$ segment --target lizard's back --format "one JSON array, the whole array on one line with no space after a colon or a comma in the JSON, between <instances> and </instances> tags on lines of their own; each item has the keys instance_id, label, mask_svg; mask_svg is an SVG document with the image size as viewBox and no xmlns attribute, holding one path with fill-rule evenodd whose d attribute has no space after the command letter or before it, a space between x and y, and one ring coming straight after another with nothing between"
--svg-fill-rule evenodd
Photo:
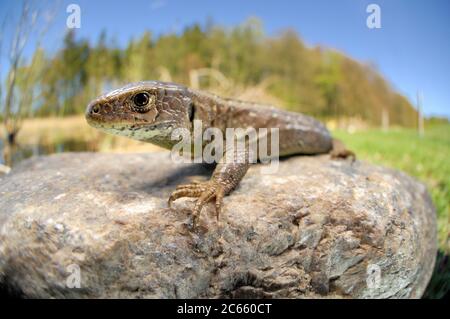
<instances>
[{"instance_id":1,"label":"lizard's back","mask_svg":"<svg viewBox=\"0 0 450 319\"><path fill-rule=\"evenodd\" d=\"M221 99L217 104L222 109L225 119L224 127L230 127L235 128L239 127L243 128L252 127L256 129L263 128L279 128L279 152L281 156L296 154L313 154L326 153L330 151L332 147L332 138L328 130L322 123L311 117L300 113L291 112L279 109L269 105L247 102L231 99Z\"/></svg>"}]
</instances>

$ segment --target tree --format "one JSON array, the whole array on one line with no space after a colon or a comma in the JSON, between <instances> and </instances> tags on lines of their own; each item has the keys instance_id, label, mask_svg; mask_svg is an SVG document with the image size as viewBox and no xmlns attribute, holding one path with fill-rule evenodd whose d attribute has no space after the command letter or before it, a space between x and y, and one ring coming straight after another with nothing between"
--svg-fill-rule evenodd
<instances>
[{"instance_id":1,"label":"tree","mask_svg":"<svg viewBox=\"0 0 450 319\"><path fill-rule=\"evenodd\" d=\"M21 8L20 16L11 39L8 58L9 58L9 69L4 88L5 92L5 97L1 107L5 136L3 154L6 165L11 165L11 155L16 145L16 138L21 126L21 119L28 114L33 96L33 90L30 89L32 82L42 65L42 59L34 59L28 67L22 67L23 61L23 51L31 35L34 31L37 35L36 47L40 48L40 42L46 31L47 27L51 20L52 15L47 15L47 21L41 21L39 18L42 13L40 9L32 6L30 1L24 1ZM19 83L22 88L28 90L23 94L17 94ZM38 20L41 28L36 28ZM3 41L0 41L0 47L3 47Z\"/></svg>"},{"instance_id":2,"label":"tree","mask_svg":"<svg viewBox=\"0 0 450 319\"><path fill-rule=\"evenodd\" d=\"M324 111L322 115L334 115L335 118L338 119L340 115L339 111L339 99L340 87L341 75L342 73L340 67L340 57L337 53L333 52L325 52L324 56L325 58L322 64L321 71L315 80L317 85L319 87L326 102L326 106Z\"/></svg>"},{"instance_id":3,"label":"tree","mask_svg":"<svg viewBox=\"0 0 450 319\"><path fill-rule=\"evenodd\" d=\"M195 24L178 33L169 33L154 37L149 30L138 37L130 40L125 48L114 45L104 31L93 44L77 37L73 30L66 33L62 47L51 56L38 47L30 60L18 59L17 66L8 73L8 84L13 77L12 112L6 112L10 120L14 114L19 118L30 115L65 115L83 112L87 103L102 92L129 82L156 79L176 82L211 90L222 95L234 95L257 88L263 102L279 101L290 110L302 112L322 118L340 117L344 120L358 118L371 124L380 125L383 115L389 117L389 123L413 126L418 115L407 99L397 94L374 66L356 61L338 52L318 47L308 47L296 32L289 30L272 37L265 36L261 21L253 18L233 28L228 29L218 26ZM9 84L4 86L3 96L7 90ZM31 99L27 92L32 92ZM40 74L38 81L36 74Z\"/></svg>"}]
</instances>

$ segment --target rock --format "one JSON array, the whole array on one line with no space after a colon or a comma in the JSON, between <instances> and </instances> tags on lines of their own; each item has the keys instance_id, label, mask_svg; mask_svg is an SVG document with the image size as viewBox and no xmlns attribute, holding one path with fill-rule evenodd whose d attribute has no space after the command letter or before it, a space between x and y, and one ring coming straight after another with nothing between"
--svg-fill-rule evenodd
<instances>
[{"instance_id":1,"label":"rock","mask_svg":"<svg viewBox=\"0 0 450 319\"><path fill-rule=\"evenodd\" d=\"M195 179L208 179L212 169L196 164L176 164L171 161L168 152L145 154L111 154L71 153L36 158L23 162L0 180L0 282L9 290L24 297L127 298L281 297L296 298L420 298L431 275L437 250L435 212L425 186L400 172L359 162L331 161L327 155L319 156L292 157L281 161L278 172L271 175L262 174L260 165L253 166L235 192L225 198L220 222L216 222L213 203L202 211L199 228L191 232L193 199L178 199L170 210L167 205L167 198L176 185Z\"/></svg>"}]
</instances>

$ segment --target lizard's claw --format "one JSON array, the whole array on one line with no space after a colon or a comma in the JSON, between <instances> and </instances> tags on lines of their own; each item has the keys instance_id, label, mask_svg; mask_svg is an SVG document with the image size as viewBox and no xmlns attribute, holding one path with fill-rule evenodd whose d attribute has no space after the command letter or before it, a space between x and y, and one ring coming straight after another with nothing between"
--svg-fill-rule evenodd
<instances>
[{"instance_id":1,"label":"lizard's claw","mask_svg":"<svg viewBox=\"0 0 450 319\"><path fill-rule=\"evenodd\" d=\"M222 206L222 202L225 192L223 186L216 182L212 181L208 181L206 182L194 182L189 184L177 186L176 190L171 194L168 201L169 207L170 207L172 202L177 199L183 197L196 197L198 198L196 202L192 213L193 215L193 224L195 228L195 226L200 214L203 207L211 200L215 198L216 216L218 221Z\"/></svg>"}]
</instances>

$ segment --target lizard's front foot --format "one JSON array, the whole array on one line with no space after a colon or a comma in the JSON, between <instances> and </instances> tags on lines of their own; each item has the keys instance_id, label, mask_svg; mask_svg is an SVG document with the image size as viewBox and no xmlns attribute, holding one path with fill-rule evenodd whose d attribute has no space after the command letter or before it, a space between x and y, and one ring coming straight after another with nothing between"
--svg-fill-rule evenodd
<instances>
[{"instance_id":1,"label":"lizard's front foot","mask_svg":"<svg viewBox=\"0 0 450 319\"><path fill-rule=\"evenodd\" d=\"M193 223L194 227L195 227L201 211L204 206L211 200L215 198L216 213L216 217L218 220L222 205L222 201L225 193L223 186L217 182L213 181L208 181L206 182L194 182L189 184L183 185L179 185L169 198L168 203L170 208L172 202L177 199L183 197L198 197L195 205L193 211Z\"/></svg>"},{"instance_id":2,"label":"lizard's front foot","mask_svg":"<svg viewBox=\"0 0 450 319\"><path fill-rule=\"evenodd\" d=\"M356 158L356 156L354 152L350 150L345 149L343 150L334 150L330 152L330 155L332 159L345 159L350 158L352 163L355 162Z\"/></svg>"},{"instance_id":3,"label":"lizard's front foot","mask_svg":"<svg viewBox=\"0 0 450 319\"><path fill-rule=\"evenodd\" d=\"M350 158L352 163L356 160L356 156L354 152L350 150L347 149L343 143L343 142L337 139L333 139L332 144L332 150L330 151L330 155L332 159L345 159Z\"/></svg>"}]
</instances>

